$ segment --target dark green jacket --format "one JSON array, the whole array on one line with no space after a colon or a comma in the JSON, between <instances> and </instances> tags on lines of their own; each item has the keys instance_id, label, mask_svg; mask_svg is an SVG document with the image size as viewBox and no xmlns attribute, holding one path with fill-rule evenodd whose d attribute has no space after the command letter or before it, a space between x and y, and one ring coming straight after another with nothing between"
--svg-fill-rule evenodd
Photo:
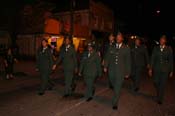
<instances>
[{"instance_id":1,"label":"dark green jacket","mask_svg":"<svg viewBox=\"0 0 175 116\"><path fill-rule=\"evenodd\" d=\"M132 68L141 67L143 67L147 65L148 63L149 65L149 58L148 53L146 47L142 45L143 46L138 46L137 48L135 47L131 48L131 57L132 61L131 59L132 63Z\"/></svg>"},{"instance_id":2,"label":"dark green jacket","mask_svg":"<svg viewBox=\"0 0 175 116\"><path fill-rule=\"evenodd\" d=\"M53 56L52 56L50 48L46 48L43 52L43 50L44 49L40 48L37 53L36 57L37 61L37 68L41 71L51 71L52 70L53 62Z\"/></svg>"},{"instance_id":3,"label":"dark green jacket","mask_svg":"<svg viewBox=\"0 0 175 116\"><path fill-rule=\"evenodd\" d=\"M61 48L59 57L56 63L56 64L60 63L61 60L63 64L63 67L64 71L74 71L77 67L77 61L76 52L74 46L70 45L70 46L67 50L66 52L66 47L65 46Z\"/></svg>"},{"instance_id":4,"label":"dark green jacket","mask_svg":"<svg viewBox=\"0 0 175 116\"><path fill-rule=\"evenodd\" d=\"M89 58L88 56L88 52L85 52L83 56L83 58L80 65L80 73L83 73L84 76L94 76L92 77L97 76L101 76L102 74L101 63L101 59L98 54L97 52L93 51L90 56Z\"/></svg>"},{"instance_id":5,"label":"dark green jacket","mask_svg":"<svg viewBox=\"0 0 175 116\"><path fill-rule=\"evenodd\" d=\"M121 73L117 75L127 76L125 75L130 75L131 71L131 61L130 48L127 46L123 44L120 49L118 49L114 47L110 47L110 49L108 49L108 51L106 55L104 67L109 69L107 70L110 72L114 72Z\"/></svg>"},{"instance_id":6,"label":"dark green jacket","mask_svg":"<svg viewBox=\"0 0 175 116\"><path fill-rule=\"evenodd\" d=\"M107 57L107 53L109 50L110 49L114 47L115 47L116 42L115 44L115 42L111 43L107 43L106 49L104 55L104 61Z\"/></svg>"},{"instance_id":7,"label":"dark green jacket","mask_svg":"<svg viewBox=\"0 0 175 116\"><path fill-rule=\"evenodd\" d=\"M160 72L159 71L170 73L168 72L173 72L173 53L171 47L165 46L164 50L162 51L160 50L160 46L156 46L153 50L152 56L151 59L151 68L154 70L152 71L158 72L156 71Z\"/></svg>"}]
</instances>

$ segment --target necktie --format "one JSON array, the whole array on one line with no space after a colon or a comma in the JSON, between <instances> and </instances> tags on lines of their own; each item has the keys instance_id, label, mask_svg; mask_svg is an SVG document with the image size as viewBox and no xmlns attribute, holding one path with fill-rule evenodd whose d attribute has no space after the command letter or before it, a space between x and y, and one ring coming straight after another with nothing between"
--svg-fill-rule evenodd
<instances>
[{"instance_id":1,"label":"necktie","mask_svg":"<svg viewBox=\"0 0 175 116\"><path fill-rule=\"evenodd\" d=\"M47 48L43 48L42 52L44 53L46 49Z\"/></svg>"},{"instance_id":2,"label":"necktie","mask_svg":"<svg viewBox=\"0 0 175 116\"><path fill-rule=\"evenodd\" d=\"M160 49L162 53L163 49L163 46L159 47L162 49Z\"/></svg>"},{"instance_id":3,"label":"necktie","mask_svg":"<svg viewBox=\"0 0 175 116\"><path fill-rule=\"evenodd\" d=\"M119 49L119 44L116 44L116 48Z\"/></svg>"},{"instance_id":4,"label":"necktie","mask_svg":"<svg viewBox=\"0 0 175 116\"><path fill-rule=\"evenodd\" d=\"M68 49L66 46L66 51L67 53Z\"/></svg>"},{"instance_id":5,"label":"necktie","mask_svg":"<svg viewBox=\"0 0 175 116\"><path fill-rule=\"evenodd\" d=\"M88 53L88 59L90 57L90 53Z\"/></svg>"}]
</instances>

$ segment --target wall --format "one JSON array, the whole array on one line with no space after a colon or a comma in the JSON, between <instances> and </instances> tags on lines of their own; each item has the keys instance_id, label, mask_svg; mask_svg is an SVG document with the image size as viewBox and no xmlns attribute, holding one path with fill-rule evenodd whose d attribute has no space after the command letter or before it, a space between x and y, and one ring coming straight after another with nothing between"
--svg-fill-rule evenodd
<instances>
[{"instance_id":1,"label":"wall","mask_svg":"<svg viewBox=\"0 0 175 116\"><path fill-rule=\"evenodd\" d=\"M75 11L74 14L74 36L77 37L81 37L85 38L89 37L90 33L89 22L89 11L87 10L82 10L78 11ZM71 16L70 12L63 12L59 13L56 13L54 16L60 20L62 28L61 26L61 32L66 33L70 33L71 26L70 21L70 17L71 19L70 14Z\"/></svg>"},{"instance_id":2,"label":"wall","mask_svg":"<svg viewBox=\"0 0 175 116\"><path fill-rule=\"evenodd\" d=\"M90 1L90 25L92 30L95 30L105 32L113 32L114 26L113 28L114 24L114 18L113 13L111 9L107 7L103 4L100 2L95 2L91 0Z\"/></svg>"}]
</instances>

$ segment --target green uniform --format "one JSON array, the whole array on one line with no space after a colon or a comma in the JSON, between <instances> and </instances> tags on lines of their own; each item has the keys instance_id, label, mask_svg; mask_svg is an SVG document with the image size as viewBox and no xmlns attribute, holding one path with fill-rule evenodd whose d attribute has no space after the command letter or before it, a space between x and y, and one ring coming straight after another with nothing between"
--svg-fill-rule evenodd
<instances>
[{"instance_id":1,"label":"green uniform","mask_svg":"<svg viewBox=\"0 0 175 116\"><path fill-rule=\"evenodd\" d=\"M107 57L107 51L110 51L108 50L114 47L115 47L115 42L111 42L107 44L104 57L104 62ZM109 88L113 88L111 82L112 81L108 78L107 77L108 80ZM109 77L109 76L108 75L108 77Z\"/></svg>"},{"instance_id":2,"label":"green uniform","mask_svg":"<svg viewBox=\"0 0 175 116\"><path fill-rule=\"evenodd\" d=\"M101 70L101 60L97 52L93 51L92 53L86 52L84 53L83 58L80 65L80 73L82 73L84 77L87 88L86 92L85 97L89 98L93 96L93 92L95 91L94 88L94 82L97 76L101 76L102 71Z\"/></svg>"},{"instance_id":3,"label":"green uniform","mask_svg":"<svg viewBox=\"0 0 175 116\"><path fill-rule=\"evenodd\" d=\"M112 83L112 85L114 89L114 95L112 103L113 105L117 105L118 103L120 93L124 79L125 76L130 74L131 68L131 63L130 48L127 46L123 44L122 45L120 48L115 47L111 47L108 51L106 55L105 62L105 68L108 68L108 71L109 77Z\"/></svg>"},{"instance_id":4,"label":"green uniform","mask_svg":"<svg viewBox=\"0 0 175 116\"><path fill-rule=\"evenodd\" d=\"M45 93L43 92L48 88L46 87L50 87L53 85L51 85L49 76L52 70L53 62L53 58L51 52L52 51L48 48L42 48L38 50L37 55L37 67L39 70L41 76L42 84L41 82L41 87L39 92L41 93Z\"/></svg>"},{"instance_id":5,"label":"green uniform","mask_svg":"<svg viewBox=\"0 0 175 116\"><path fill-rule=\"evenodd\" d=\"M77 68L77 60L76 53L75 49L73 45L68 45L63 47L62 46L58 60L56 64L57 64L61 61L62 61L64 73L65 83L65 94L67 95L71 95L72 93L72 89L73 89L72 87L73 83L73 79L75 71Z\"/></svg>"},{"instance_id":6,"label":"green uniform","mask_svg":"<svg viewBox=\"0 0 175 116\"><path fill-rule=\"evenodd\" d=\"M153 69L153 73L155 86L157 90L157 93L158 101L163 101L164 91L166 83L168 77L170 72L173 72L173 53L171 47L165 46L162 50L159 45L158 47L155 47L152 54L151 63L151 68Z\"/></svg>"},{"instance_id":7,"label":"green uniform","mask_svg":"<svg viewBox=\"0 0 175 116\"><path fill-rule=\"evenodd\" d=\"M132 63L132 68L131 72L132 71L131 73L132 79L134 83L134 89L135 89L139 88L140 78L144 75L142 75L146 67L149 63L149 58L148 53L146 47L141 45L142 46L135 46L135 47L131 49L131 60L132 58L131 62L132 61L131 65Z\"/></svg>"}]
</instances>

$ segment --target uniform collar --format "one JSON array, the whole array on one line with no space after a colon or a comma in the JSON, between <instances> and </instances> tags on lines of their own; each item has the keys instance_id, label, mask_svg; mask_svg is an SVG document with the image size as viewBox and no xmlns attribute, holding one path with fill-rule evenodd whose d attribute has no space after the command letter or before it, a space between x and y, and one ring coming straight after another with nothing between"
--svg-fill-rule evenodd
<instances>
[{"instance_id":1,"label":"uniform collar","mask_svg":"<svg viewBox=\"0 0 175 116\"><path fill-rule=\"evenodd\" d=\"M92 51L88 51L88 57L91 57L94 52L93 49Z\"/></svg>"},{"instance_id":2,"label":"uniform collar","mask_svg":"<svg viewBox=\"0 0 175 116\"><path fill-rule=\"evenodd\" d=\"M43 50L45 50L49 47L43 47Z\"/></svg>"},{"instance_id":3,"label":"uniform collar","mask_svg":"<svg viewBox=\"0 0 175 116\"><path fill-rule=\"evenodd\" d=\"M42 51L44 54L45 51L48 47L43 47Z\"/></svg>"},{"instance_id":4,"label":"uniform collar","mask_svg":"<svg viewBox=\"0 0 175 116\"><path fill-rule=\"evenodd\" d=\"M114 42L115 41L113 41L108 42L110 43L111 46Z\"/></svg>"},{"instance_id":5,"label":"uniform collar","mask_svg":"<svg viewBox=\"0 0 175 116\"><path fill-rule=\"evenodd\" d=\"M142 45L135 45L135 48L138 48Z\"/></svg>"},{"instance_id":6,"label":"uniform collar","mask_svg":"<svg viewBox=\"0 0 175 116\"><path fill-rule=\"evenodd\" d=\"M65 48L70 48L70 44L69 44L65 46L67 47Z\"/></svg>"},{"instance_id":7,"label":"uniform collar","mask_svg":"<svg viewBox=\"0 0 175 116\"><path fill-rule=\"evenodd\" d=\"M167 46L165 45L160 45L160 48L163 49Z\"/></svg>"},{"instance_id":8,"label":"uniform collar","mask_svg":"<svg viewBox=\"0 0 175 116\"><path fill-rule=\"evenodd\" d=\"M118 46L119 49L122 47L123 43L117 43L116 46Z\"/></svg>"},{"instance_id":9,"label":"uniform collar","mask_svg":"<svg viewBox=\"0 0 175 116\"><path fill-rule=\"evenodd\" d=\"M71 44L67 45L66 44L65 51L67 52L71 46L69 45Z\"/></svg>"}]
</instances>

